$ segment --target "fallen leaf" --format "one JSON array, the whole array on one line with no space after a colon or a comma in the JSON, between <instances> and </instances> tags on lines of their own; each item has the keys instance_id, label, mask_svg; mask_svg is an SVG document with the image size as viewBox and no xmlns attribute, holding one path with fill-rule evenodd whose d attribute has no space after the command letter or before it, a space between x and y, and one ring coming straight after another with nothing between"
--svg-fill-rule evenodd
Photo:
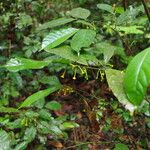
<instances>
[{"instance_id":1,"label":"fallen leaf","mask_svg":"<svg viewBox=\"0 0 150 150\"><path fill-rule=\"evenodd\" d=\"M49 145L51 145L56 148L62 148L63 146L61 142L57 141L49 141Z\"/></svg>"}]
</instances>

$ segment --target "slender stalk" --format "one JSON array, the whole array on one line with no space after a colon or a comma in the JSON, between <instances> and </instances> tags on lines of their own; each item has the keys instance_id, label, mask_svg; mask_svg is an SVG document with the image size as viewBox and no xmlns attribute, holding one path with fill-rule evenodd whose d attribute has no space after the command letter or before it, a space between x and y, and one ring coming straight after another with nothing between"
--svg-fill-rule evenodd
<instances>
[{"instance_id":1,"label":"slender stalk","mask_svg":"<svg viewBox=\"0 0 150 150\"><path fill-rule=\"evenodd\" d=\"M141 0L145 10L147 16L149 20L150 23L150 12L148 7L147 4L146 0Z\"/></svg>"},{"instance_id":2,"label":"slender stalk","mask_svg":"<svg viewBox=\"0 0 150 150\"><path fill-rule=\"evenodd\" d=\"M123 3L124 11L126 11L128 4L127 5L127 0L123 0Z\"/></svg>"}]
</instances>

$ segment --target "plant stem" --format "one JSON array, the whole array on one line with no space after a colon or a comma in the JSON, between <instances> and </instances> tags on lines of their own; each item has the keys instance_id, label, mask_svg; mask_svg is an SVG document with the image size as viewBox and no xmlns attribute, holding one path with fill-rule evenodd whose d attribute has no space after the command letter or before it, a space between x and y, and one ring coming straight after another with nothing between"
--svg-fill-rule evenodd
<instances>
[{"instance_id":1,"label":"plant stem","mask_svg":"<svg viewBox=\"0 0 150 150\"><path fill-rule=\"evenodd\" d=\"M127 0L123 0L123 3L124 11L126 11L128 5L127 4Z\"/></svg>"},{"instance_id":2,"label":"plant stem","mask_svg":"<svg viewBox=\"0 0 150 150\"><path fill-rule=\"evenodd\" d=\"M147 4L146 0L141 0L145 10L147 16L149 20L150 23L150 12L147 6Z\"/></svg>"}]
</instances>

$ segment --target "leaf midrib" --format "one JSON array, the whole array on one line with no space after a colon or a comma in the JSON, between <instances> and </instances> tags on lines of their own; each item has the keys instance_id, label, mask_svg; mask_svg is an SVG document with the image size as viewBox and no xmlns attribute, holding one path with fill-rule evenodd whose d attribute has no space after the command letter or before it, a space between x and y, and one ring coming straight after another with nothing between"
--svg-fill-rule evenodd
<instances>
[{"instance_id":1,"label":"leaf midrib","mask_svg":"<svg viewBox=\"0 0 150 150\"><path fill-rule=\"evenodd\" d=\"M144 62L146 57L147 57L148 51L144 56L139 66L137 71L137 75L135 81L136 81L135 86L136 84L135 89L137 86L138 80L141 68Z\"/></svg>"}]
</instances>

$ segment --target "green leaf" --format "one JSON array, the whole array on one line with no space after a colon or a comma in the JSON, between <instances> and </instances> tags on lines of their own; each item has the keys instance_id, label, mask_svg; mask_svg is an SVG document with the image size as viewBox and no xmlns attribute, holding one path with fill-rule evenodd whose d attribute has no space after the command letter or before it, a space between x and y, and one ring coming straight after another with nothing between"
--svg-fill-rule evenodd
<instances>
[{"instance_id":1,"label":"green leaf","mask_svg":"<svg viewBox=\"0 0 150 150\"><path fill-rule=\"evenodd\" d=\"M74 23L79 24L92 28L95 29L95 26L91 23L84 20L78 20Z\"/></svg>"},{"instance_id":2,"label":"green leaf","mask_svg":"<svg viewBox=\"0 0 150 150\"><path fill-rule=\"evenodd\" d=\"M76 19L70 18L58 18L60 19L56 19L45 23L39 26L37 30L40 31L40 30L44 30L50 28L58 27L59 26L64 25L71 22L75 20Z\"/></svg>"},{"instance_id":3,"label":"green leaf","mask_svg":"<svg viewBox=\"0 0 150 150\"><path fill-rule=\"evenodd\" d=\"M45 98L41 99L39 100L41 101L36 101L33 105L37 108L42 109L44 107L45 103Z\"/></svg>"},{"instance_id":4,"label":"green leaf","mask_svg":"<svg viewBox=\"0 0 150 150\"><path fill-rule=\"evenodd\" d=\"M29 59L16 57L17 58L12 58L8 61L4 67L8 69L10 71L16 72L21 70L32 69L40 69L46 66L48 66L51 61L52 60L48 61L38 61Z\"/></svg>"},{"instance_id":5,"label":"green leaf","mask_svg":"<svg viewBox=\"0 0 150 150\"><path fill-rule=\"evenodd\" d=\"M11 121L13 122L8 122L7 124L7 128L11 129L12 130L22 128L22 124L20 123L22 123L22 119L20 118L18 119Z\"/></svg>"},{"instance_id":6,"label":"green leaf","mask_svg":"<svg viewBox=\"0 0 150 150\"><path fill-rule=\"evenodd\" d=\"M122 59L123 60L125 61L123 62L128 62L128 58L129 59L126 55L124 51L124 48L121 47L116 45L112 45L111 43L104 41L101 42L96 44L96 50L98 50L97 54L98 52L103 53L104 57L104 61L107 62L108 62L109 59L114 55L119 55Z\"/></svg>"},{"instance_id":7,"label":"green leaf","mask_svg":"<svg viewBox=\"0 0 150 150\"><path fill-rule=\"evenodd\" d=\"M124 13L124 7L118 6L119 7L115 7L115 12L116 14L120 14Z\"/></svg>"},{"instance_id":8,"label":"green leaf","mask_svg":"<svg viewBox=\"0 0 150 150\"><path fill-rule=\"evenodd\" d=\"M123 71L113 70L115 69L108 69L105 71L108 84L113 93L121 104L132 113L133 113L136 108L136 106L135 106L129 102L129 101L126 95L123 87L124 73Z\"/></svg>"},{"instance_id":9,"label":"green leaf","mask_svg":"<svg viewBox=\"0 0 150 150\"><path fill-rule=\"evenodd\" d=\"M24 138L22 138L26 141L28 142L26 143L29 143L34 140L34 139L36 135L36 128L34 127L29 127L31 128L27 128L24 134Z\"/></svg>"},{"instance_id":10,"label":"green leaf","mask_svg":"<svg viewBox=\"0 0 150 150\"><path fill-rule=\"evenodd\" d=\"M16 145L16 146L14 150L25 150L28 144L26 141L24 141L20 143Z\"/></svg>"},{"instance_id":11,"label":"green leaf","mask_svg":"<svg viewBox=\"0 0 150 150\"><path fill-rule=\"evenodd\" d=\"M96 45L96 49L100 52L98 53L103 53L104 58L104 62L107 63L111 58L114 54L117 48L116 47L111 45L110 43L102 42L97 44Z\"/></svg>"},{"instance_id":12,"label":"green leaf","mask_svg":"<svg viewBox=\"0 0 150 150\"><path fill-rule=\"evenodd\" d=\"M116 18L116 21L117 25L121 25L124 24L124 25L133 23L134 25L135 23L135 19L139 14L140 12L144 12L144 8L143 5L141 5L137 7L132 7L132 6L121 14L120 16Z\"/></svg>"},{"instance_id":13,"label":"green leaf","mask_svg":"<svg viewBox=\"0 0 150 150\"><path fill-rule=\"evenodd\" d=\"M48 102L45 107L51 110L60 110L61 108L61 104L56 101L50 101L52 102Z\"/></svg>"},{"instance_id":14,"label":"green leaf","mask_svg":"<svg viewBox=\"0 0 150 150\"><path fill-rule=\"evenodd\" d=\"M93 30L87 29L81 29L83 30L79 30L73 37L71 41L71 45L72 49L79 53L81 49L81 48L85 47L89 47L94 41L96 34L97 33Z\"/></svg>"},{"instance_id":15,"label":"green leaf","mask_svg":"<svg viewBox=\"0 0 150 150\"><path fill-rule=\"evenodd\" d=\"M6 107L0 106L0 113L15 113L19 112L19 110L14 108L8 107Z\"/></svg>"},{"instance_id":16,"label":"green leaf","mask_svg":"<svg viewBox=\"0 0 150 150\"><path fill-rule=\"evenodd\" d=\"M8 133L3 130L0 130L0 150L10 150L11 149L10 144L11 140L10 142L10 138L8 134Z\"/></svg>"},{"instance_id":17,"label":"green leaf","mask_svg":"<svg viewBox=\"0 0 150 150\"><path fill-rule=\"evenodd\" d=\"M62 137L63 136L63 132L62 131L57 125L53 124L52 124L48 126L50 127L49 128L50 132L54 134L55 135L61 136Z\"/></svg>"},{"instance_id":18,"label":"green leaf","mask_svg":"<svg viewBox=\"0 0 150 150\"><path fill-rule=\"evenodd\" d=\"M51 114L50 114L48 110L44 109L43 109L39 111L39 117L43 119L44 120L48 120L48 121L52 120Z\"/></svg>"},{"instance_id":19,"label":"green leaf","mask_svg":"<svg viewBox=\"0 0 150 150\"><path fill-rule=\"evenodd\" d=\"M114 149L112 150L129 150L128 146L124 144L120 143L116 144Z\"/></svg>"},{"instance_id":20,"label":"green leaf","mask_svg":"<svg viewBox=\"0 0 150 150\"><path fill-rule=\"evenodd\" d=\"M58 76L48 76L44 75L44 77L42 73L42 76L38 79L39 81L40 82L44 84L47 84L55 86L56 85L60 85L60 82L58 78L56 77Z\"/></svg>"},{"instance_id":21,"label":"green leaf","mask_svg":"<svg viewBox=\"0 0 150 150\"><path fill-rule=\"evenodd\" d=\"M62 125L62 129L66 130L67 129L73 129L71 128L79 127L79 125L77 123L73 122L64 122Z\"/></svg>"},{"instance_id":22,"label":"green leaf","mask_svg":"<svg viewBox=\"0 0 150 150\"><path fill-rule=\"evenodd\" d=\"M144 27L140 26L130 26L126 27L122 26L116 26L114 27L113 28L113 29L119 31L120 32L124 32L126 34L143 34L144 33L141 29Z\"/></svg>"},{"instance_id":23,"label":"green leaf","mask_svg":"<svg viewBox=\"0 0 150 150\"><path fill-rule=\"evenodd\" d=\"M67 28L65 29L57 30L51 33L44 38L42 44L42 49L49 48L53 48L59 45L65 41L78 31L78 29L72 28Z\"/></svg>"},{"instance_id":24,"label":"green leaf","mask_svg":"<svg viewBox=\"0 0 150 150\"><path fill-rule=\"evenodd\" d=\"M16 23L16 27L20 29L24 28L28 26L32 25L32 21L33 23L32 18L31 16L26 14L27 13L19 13L19 18L18 16L19 19Z\"/></svg>"},{"instance_id":25,"label":"green leaf","mask_svg":"<svg viewBox=\"0 0 150 150\"><path fill-rule=\"evenodd\" d=\"M90 12L88 9L86 9L79 7L80 8L75 8L70 11L69 14L70 15L75 18L86 19L90 16L91 13Z\"/></svg>"},{"instance_id":26,"label":"green leaf","mask_svg":"<svg viewBox=\"0 0 150 150\"><path fill-rule=\"evenodd\" d=\"M79 56L72 51L71 47L67 46L62 46L57 48L51 49L46 49L47 52L57 55L61 57L77 63L85 65L92 64L93 66L93 64L95 65L101 63L94 55L91 55L87 53L80 54Z\"/></svg>"},{"instance_id":27,"label":"green leaf","mask_svg":"<svg viewBox=\"0 0 150 150\"><path fill-rule=\"evenodd\" d=\"M127 68L125 75L124 84L124 88L128 98L129 98L130 102L134 104L135 105L139 105L141 104L143 100L145 95L146 95L148 86L150 83L150 69L149 71L150 65L150 48L148 48L143 51L135 56L130 63Z\"/></svg>"},{"instance_id":28,"label":"green leaf","mask_svg":"<svg viewBox=\"0 0 150 150\"><path fill-rule=\"evenodd\" d=\"M19 109L24 107L31 106L31 104L32 104L37 101L43 98L56 91L61 88L59 87L61 86L56 86L43 90L39 91L33 94L26 99L25 100L21 105L19 108Z\"/></svg>"},{"instance_id":29,"label":"green leaf","mask_svg":"<svg viewBox=\"0 0 150 150\"><path fill-rule=\"evenodd\" d=\"M43 134L52 134L56 136L57 135L61 136L61 138L63 134L59 127L55 124L53 123L51 124L46 121L41 121L38 125L37 127L39 132Z\"/></svg>"},{"instance_id":30,"label":"green leaf","mask_svg":"<svg viewBox=\"0 0 150 150\"><path fill-rule=\"evenodd\" d=\"M102 10L106 11L112 14L114 13L113 8L111 5L105 4L98 4L97 7Z\"/></svg>"}]
</instances>

